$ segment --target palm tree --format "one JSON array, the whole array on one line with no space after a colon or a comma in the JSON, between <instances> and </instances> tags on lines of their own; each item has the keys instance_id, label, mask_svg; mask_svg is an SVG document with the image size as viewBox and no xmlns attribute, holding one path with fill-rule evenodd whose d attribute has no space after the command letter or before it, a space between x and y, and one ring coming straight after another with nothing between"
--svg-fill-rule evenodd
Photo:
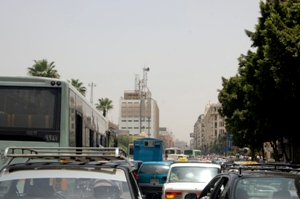
<instances>
[{"instance_id":1,"label":"palm tree","mask_svg":"<svg viewBox=\"0 0 301 200\"><path fill-rule=\"evenodd\" d=\"M54 78L60 78L60 76L57 71L57 70L53 69L55 68L54 62L48 63L49 62L45 59L41 60L34 60L35 64L31 67L28 67L28 75L33 76L45 77Z\"/></svg>"},{"instance_id":2,"label":"palm tree","mask_svg":"<svg viewBox=\"0 0 301 200\"><path fill-rule=\"evenodd\" d=\"M79 79L71 79L71 83L84 97L86 93L86 87L84 87L82 82L79 81Z\"/></svg>"},{"instance_id":3,"label":"palm tree","mask_svg":"<svg viewBox=\"0 0 301 200\"><path fill-rule=\"evenodd\" d=\"M108 98L100 98L102 99L98 99L99 104L98 102L98 104L94 104L96 105L96 109L101 110L99 111L103 111L103 116L106 117L107 112L111 109L113 108L112 102L113 101L108 99Z\"/></svg>"}]
</instances>

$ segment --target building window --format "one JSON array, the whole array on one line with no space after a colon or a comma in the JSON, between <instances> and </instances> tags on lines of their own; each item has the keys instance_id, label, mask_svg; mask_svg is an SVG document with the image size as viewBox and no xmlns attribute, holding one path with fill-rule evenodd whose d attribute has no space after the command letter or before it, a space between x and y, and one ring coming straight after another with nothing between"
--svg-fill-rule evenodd
<instances>
[{"instance_id":1,"label":"building window","mask_svg":"<svg viewBox=\"0 0 301 200\"><path fill-rule=\"evenodd\" d=\"M121 127L121 129L126 129L126 127Z\"/></svg>"},{"instance_id":2,"label":"building window","mask_svg":"<svg viewBox=\"0 0 301 200\"><path fill-rule=\"evenodd\" d=\"M128 129L132 129L132 127L128 127Z\"/></svg>"},{"instance_id":3,"label":"building window","mask_svg":"<svg viewBox=\"0 0 301 200\"><path fill-rule=\"evenodd\" d=\"M217 115L215 115L215 120L217 120Z\"/></svg>"},{"instance_id":4,"label":"building window","mask_svg":"<svg viewBox=\"0 0 301 200\"><path fill-rule=\"evenodd\" d=\"M132 120L128 120L128 122L132 122Z\"/></svg>"},{"instance_id":5,"label":"building window","mask_svg":"<svg viewBox=\"0 0 301 200\"><path fill-rule=\"evenodd\" d=\"M217 122L215 122L215 128L217 128Z\"/></svg>"},{"instance_id":6,"label":"building window","mask_svg":"<svg viewBox=\"0 0 301 200\"><path fill-rule=\"evenodd\" d=\"M121 120L121 122L126 122L126 120Z\"/></svg>"},{"instance_id":7,"label":"building window","mask_svg":"<svg viewBox=\"0 0 301 200\"><path fill-rule=\"evenodd\" d=\"M134 120L134 122L139 122L139 120Z\"/></svg>"},{"instance_id":8,"label":"building window","mask_svg":"<svg viewBox=\"0 0 301 200\"><path fill-rule=\"evenodd\" d=\"M139 129L139 127L134 127L134 129Z\"/></svg>"},{"instance_id":9,"label":"building window","mask_svg":"<svg viewBox=\"0 0 301 200\"><path fill-rule=\"evenodd\" d=\"M217 137L217 130L215 130L215 137Z\"/></svg>"}]
</instances>

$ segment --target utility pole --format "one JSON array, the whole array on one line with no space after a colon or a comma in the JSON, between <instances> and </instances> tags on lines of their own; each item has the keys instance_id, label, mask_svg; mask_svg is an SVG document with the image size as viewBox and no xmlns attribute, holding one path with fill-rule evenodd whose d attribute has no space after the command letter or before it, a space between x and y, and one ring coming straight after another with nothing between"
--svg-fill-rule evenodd
<instances>
[{"instance_id":1,"label":"utility pole","mask_svg":"<svg viewBox=\"0 0 301 200\"><path fill-rule=\"evenodd\" d=\"M96 84L92 82L93 83L87 85L91 87L90 101L91 104L93 104L93 87L97 86L96 85Z\"/></svg>"}]
</instances>

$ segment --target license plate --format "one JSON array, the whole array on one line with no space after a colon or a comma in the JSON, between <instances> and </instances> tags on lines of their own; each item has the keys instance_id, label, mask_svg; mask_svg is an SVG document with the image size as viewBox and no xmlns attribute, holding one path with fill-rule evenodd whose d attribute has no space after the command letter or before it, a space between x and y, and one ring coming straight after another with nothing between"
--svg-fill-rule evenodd
<instances>
[{"instance_id":1,"label":"license plate","mask_svg":"<svg viewBox=\"0 0 301 200\"><path fill-rule=\"evenodd\" d=\"M153 184L158 184L159 182L159 180L157 179L150 179L150 183Z\"/></svg>"}]
</instances>

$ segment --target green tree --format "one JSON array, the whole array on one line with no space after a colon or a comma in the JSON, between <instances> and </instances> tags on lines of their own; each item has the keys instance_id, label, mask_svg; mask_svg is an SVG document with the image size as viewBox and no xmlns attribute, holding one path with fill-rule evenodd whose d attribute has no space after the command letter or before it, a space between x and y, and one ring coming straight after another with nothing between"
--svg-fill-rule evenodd
<instances>
[{"instance_id":1,"label":"green tree","mask_svg":"<svg viewBox=\"0 0 301 200\"><path fill-rule=\"evenodd\" d=\"M86 94L86 87L84 87L82 82L79 81L79 79L71 79L71 83L84 97Z\"/></svg>"},{"instance_id":2,"label":"green tree","mask_svg":"<svg viewBox=\"0 0 301 200\"><path fill-rule=\"evenodd\" d=\"M247 31L246 32L253 42L252 46L256 48L256 53L253 58L253 60L246 65L247 82L255 89L248 94L253 106L255 116L258 121L257 126L257 131L262 132L261 137L266 141L270 141L276 152L276 140L285 136L293 141L293 147L300 148L300 142L299 119L295 114L299 115L299 111L296 110L300 105L299 93L300 89L300 0L295 0L283 1L275 0L274 3L260 3L262 17L261 17L254 33Z\"/></svg>"},{"instance_id":3,"label":"green tree","mask_svg":"<svg viewBox=\"0 0 301 200\"><path fill-rule=\"evenodd\" d=\"M226 118L226 126L232 133L238 136L233 135L233 140L244 140L237 143L243 142L251 145L251 150L260 149L263 142L269 141L276 146L276 140L285 136L289 138L293 141L293 146L300 149L299 118L295 116L300 112L295 108L299 108L300 102L299 96L300 86L300 0L290 0L286 1L274 0L273 3L260 1L261 16L259 19L254 32L246 31L247 34L253 42L252 47L255 47L255 52L249 51L247 55L242 55L239 59L239 74L235 77L231 77L229 80L223 79L223 88L219 94L219 99L222 104L221 112ZM299 158L298 153L295 158Z\"/></svg>"},{"instance_id":4,"label":"green tree","mask_svg":"<svg viewBox=\"0 0 301 200\"><path fill-rule=\"evenodd\" d=\"M96 109L97 109L103 112L103 116L106 117L107 112L111 109L113 109L112 100L110 100L107 98L100 98L102 99L98 99L98 103L94 105L96 105Z\"/></svg>"},{"instance_id":5,"label":"green tree","mask_svg":"<svg viewBox=\"0 0 301 200\"><path fill-rule=\"evenodd\" d=\"M41 60L34 60L35 64L31 67L28 67L28 75L33 76L45 77L54 78L60 78L60 76L55 68L54 62L48 63L49 62L45 59Z\"/></svg>"}]
</instances>

